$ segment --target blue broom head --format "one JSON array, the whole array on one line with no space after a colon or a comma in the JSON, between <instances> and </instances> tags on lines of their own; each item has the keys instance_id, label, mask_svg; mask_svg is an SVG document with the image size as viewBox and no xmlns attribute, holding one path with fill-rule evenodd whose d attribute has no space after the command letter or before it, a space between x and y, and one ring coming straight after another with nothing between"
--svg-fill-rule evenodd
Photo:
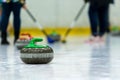
<instances>
[{"instance_id":1,"label":"blue broom head","mask_svg":"<svg viewBox=\"0 0 120 80\"><path fill-rule=\"evenodd\" d=\"M48 43L54 43L56 41L54 40L48 36L47 35L47 39Z\"/></svg>"}]
</instances>

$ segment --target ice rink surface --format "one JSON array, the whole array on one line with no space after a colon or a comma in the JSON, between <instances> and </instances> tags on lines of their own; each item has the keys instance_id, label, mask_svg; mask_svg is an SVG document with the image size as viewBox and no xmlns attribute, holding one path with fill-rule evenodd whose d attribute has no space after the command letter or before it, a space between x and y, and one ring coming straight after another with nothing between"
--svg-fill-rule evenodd
<instances>
[{"instance_id":1,"label":"ice rink surface","mask_svg":"<svg viewBox=\"0 0 120 80\"><path fill-rule=\"evenodd\" d=\"M115 37L107 36L105 42L101 43L96 43L88 44L84 43L84 40L87 38L77 37L67 39L68 41L69 42L65 44L59 43L51 44L47 44L52 47L54 51L54 58L49 64L45 64L31 65L25 64L21 61L20 56L20 52L14 45L4 46L0 45L0 80L120 80L120 37Z\"/></svg>"}]
</instances>

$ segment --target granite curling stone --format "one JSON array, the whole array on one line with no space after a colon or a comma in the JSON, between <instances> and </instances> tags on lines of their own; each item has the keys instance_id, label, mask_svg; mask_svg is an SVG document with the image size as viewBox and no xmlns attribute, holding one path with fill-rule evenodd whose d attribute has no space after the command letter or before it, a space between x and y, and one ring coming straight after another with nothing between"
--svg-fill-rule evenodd
<instances>
[{"instance_id":1,"label":"granite curling stone","mask_svg":"<svg viewBox=\"0 0 120 80\"><path fill-rule=\"evenodd\" d=\"M32 39L28 45L21 49L23 50L19 51L21 52L21 59L24 63L29 64L46 64L52 61L53 57L54 57L53 54L53 49L50 47L46 45L37 45L34 43L43 41L43 39L39 38L35 38L33 39Z\"/></svg>"},{"instance_id":2,"label":"granite curling stone","mask_svg":"<svg viewBox=\"0 0 120 80\"><path fill-rule=\"evenodd\" d=\"M26 34L21 34L21 36L17 41L15 45L17 46L17 49L21 50L24 46L28 45L30 41L33 37L29 34L28 33ZM23 38L23 36L24 36L24 37Z\"/></svg>"}]
</instances>

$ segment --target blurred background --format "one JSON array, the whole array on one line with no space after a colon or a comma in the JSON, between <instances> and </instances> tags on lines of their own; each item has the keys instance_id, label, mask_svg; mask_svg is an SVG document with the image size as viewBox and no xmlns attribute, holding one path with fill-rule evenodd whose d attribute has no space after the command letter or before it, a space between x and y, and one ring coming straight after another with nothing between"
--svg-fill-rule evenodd
<instances>
[{"instance_id":1,"label":"blurred background","mask_svg":"<svg viewBox=\"0 0 120 80\"><path fill-rule=\"evenodd\" d=\"M118 33L118 37L110 36L109 34L105 36L103 40L96 39L90 42L85 41L90 37L91 33L89 20L88 15L88 11L89 3L87 3L87 4L77 22L76 22L69 35L69 38L66 37L64 38L66 31L69 30L71 22L72 22L80 9L84 4L84 0L26 0L26 5L29 10L39 23L43 26L44 30L48 33L48 35L52 33L53 31L57 32L61 37L60 38L53 35L53 39L54 39L58 38L60 42L53 44L49 44L49 42L53 42L47 37L49 36L44 35L41 28L38 28L36 24L30 17L27 13L26 10L22 9L21 13L21 33L28 33L32 35L34 37L28 36L29 38L24 38L24 35L18 40L17 45L14 45L13 40L10 36L10 43L13 43L13 45L1 45L0 48L0 80L54 80L120 80L120 73L119 75L120 69L120 37L120 0L115 0L115 4L111 4L110 7L110 28L112 32ZM51 47L54 51L54 58L52 62L48 64L38 65L40 64L34 65L30 65L24 64L22 60L20 59L21 57L21 53L20 49L17 48L26 46L31 39L31 38L35 37L40 37L46 40L37 44L43 45L47 45ZM13 27L13 15L11 15L10 18L8 30L8 35L14 37L13 34L14 31L12 25ZM63 43L58 43L63 41L60 39L64 39ZM69 41L66 44L65 38L67 40ZM40 48L43 49L45 48ZM34 61L34 56L33 59Z\"/></svg>"},{"instance_id":2,"label":"blurred background","mask_svg":"<svg viewBox=\"0 0 120 80\"><path fill-rule=\"evenodd\" d=\"M84 1L82 0L28 0L26 1L27 5L28 9L29 9L37 20L47 31L49 33L54 30L61 34L61 36L70 25L77 13L84 3ZM90 31L90 26L88 16L88 9L89 3L88 3L84 10L82 14L79 18L74 28L71 32L70 34L80 35L89 35ZM33 35L42 34L39 30L34 22L33 22L24 9L23 8L21 16L22 18L22 32L25 32L29 30ZM110 19L111 27L119 27L120 23L120 14L119 16L120 10L119 12L120 6L120 0L115 0L115 4L111 5L110 14ZM10 20L11 25L12 26L12 14ZM10 29L11 34L13 32L12 27ZM33 32L36 31L36 34Z\"/></svg>"}]
</instances>

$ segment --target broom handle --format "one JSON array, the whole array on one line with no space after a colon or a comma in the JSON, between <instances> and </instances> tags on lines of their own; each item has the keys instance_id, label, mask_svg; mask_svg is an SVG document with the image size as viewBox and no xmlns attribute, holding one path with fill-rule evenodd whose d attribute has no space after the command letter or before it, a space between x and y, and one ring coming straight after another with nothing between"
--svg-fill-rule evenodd
<instances>
[{"instance_id":1,"label":"broom handle","mask_svg":"<svg viewBox=\"0 0 120 80\"><path fill-rule=\"evenodd\" d=\"M82 4L82 6L77 14L74 19L70 26L70 28L74 27L74 26L76 22L79 18L79 17L82 13L86 5L86 4L85 2L83 6Z\"/></svg>"},{"instance_id":2,"label":"broom handle","mask_svg":"<svg viewBox=\"0 0 120 80\"><path fill-rule=\"evenodd\" d=\"M86 3L80 8L79 12L78 12L70 26L70 29L69 27L65 34L64 39L66 38L72 29L72 26L73 28L75 24L79 17L82 13L86 5Z\"/></svg>"},{"instance_id":3,"label":"broom handle","mask_svg":"<svg viewBox=\"0 0 120 80\"><path fill-rule=\"evenodd\" d=\"M31 18L36 24L36 25L40 27L38 28L41 28L41 30L47 37L48 35L43 28L39 22L38 24L38 21L36 19L29 10L30 9L25 8L27 9L25 9L28 14Z\"/></svg>"},{"instance_id":4,"label":"broom handle","mask_svg":"<svg viewBox=\"0 0 120 80\"><path fill-rule=\"evenodd\" d=\"M28 9L25 9L28 14L34 22L38 22L37 21L35 18Z\"/></svg>"}]
</instances>

